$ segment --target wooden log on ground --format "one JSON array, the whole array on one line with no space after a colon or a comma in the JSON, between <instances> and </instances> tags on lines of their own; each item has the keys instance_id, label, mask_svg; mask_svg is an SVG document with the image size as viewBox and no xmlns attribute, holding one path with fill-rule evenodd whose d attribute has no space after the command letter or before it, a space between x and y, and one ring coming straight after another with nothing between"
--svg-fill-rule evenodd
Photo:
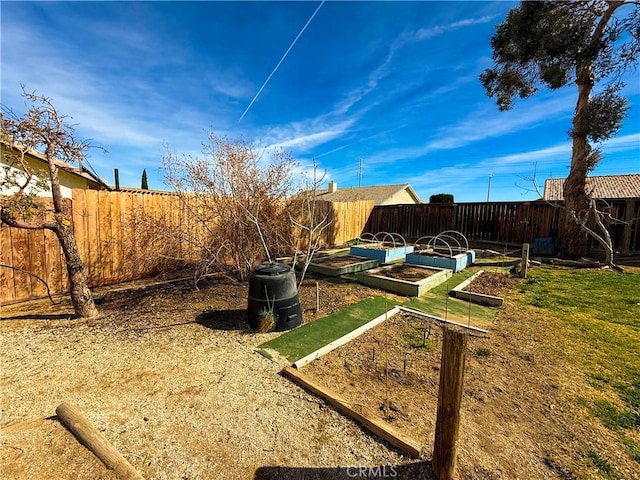
<instances>
[{"instance_id":1,"label":"wooden log on ground","mask_svg":"<svg viewBox=\"0 0 640 480\"><path fill-rule=\"evenodd\" d=\"M459 433L460 411L463 389L465 355L468 336L466 333L447 328L444 333L440 373L436 427L432 465L436 480L453 480L455 473L457 450L457 442Z\"/></svg>"},{"instance_id":2,"label":"wooden log on ground","mask_svg":"<svg viewBox=\"0 0 640 480\"><path fill-rule=\"evenodd\" d=\"M422 453L422 446L416 441L405 436L399 432L390 424L367 413L363 410L359 411L354 408L354 404L343 399L339 395L328 388L317 383L313 380L296 369L291 367L287 367L283 369L282 373L298 384L324 399L334 406L340 411L350 417L356 420L373 433L384 439L399 449L415 458L420 458Z\"/></svg>"},{"instance_id":3,"label":"wooden log on ground","mask_svg":"<svg viewBox=\"0 0 640 480\"><path fill-rule=\"evenodd\" d=\"M119 477L124 480L145 480L122 455L113 447L81 413L78 409L67 403L63 403L56 408L56 414L67 428L73 433L75 437L102 461L108 469L114 470Z\"/></svg>"},{"instance_id":4,"label":"wooden log on ground","mask_svg":"<svg viewBox=\"0 0 640 480\"><path fill-rule=\"evenodd\" d=\"M560 266L575 268L600 268L604 265L601 262L587 259L575 260L566 259L541 257L540 260L542 263Z\"/></svg>"}]
</instances>

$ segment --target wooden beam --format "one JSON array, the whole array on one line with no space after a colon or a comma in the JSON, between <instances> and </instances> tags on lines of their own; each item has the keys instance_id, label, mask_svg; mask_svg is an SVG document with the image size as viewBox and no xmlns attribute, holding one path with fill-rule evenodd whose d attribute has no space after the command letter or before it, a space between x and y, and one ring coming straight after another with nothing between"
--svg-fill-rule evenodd
<instances>
[{"instance_id":1,"label":"wooden beam","mask_svg":"<svg viewBox=\"0 0 640 480\"><path fill-rule=\"evenodd\" d=\"M328 388L321 385L316 382L296 369L291 367L287 367L281 372L286 376L298 384L324 399L343 413L357 421L374 434L384 439L399 449L415 458L420 458L422 453L422 446L416 441L406 436L399 432L390 424L376 417L361 407L356 411L355 404L342 399L339 395Z\"/></svg>"},{"instance_id":2,"label":"wooden beam","mask_svg":"<svg viewBox=\"0 0 640 480\"><path fill-rule=\"evenodd\" d=\"M399 306L398 308L403 311L427 317L439 323L443 323L457 326L458 327L482 333L488 333L487 330L472 326L445 319L416 310L405 307Z\"/></svg>"},{"instance_id":3,"label":"wooden beam","mask_svg":"<svg viewBox=\"0 0 640 480\"><path fill-rule=\"evenodd\" d=\"M446 329L444 333L441 362L438 401L434 448L432 467L437 480L453 480L455 473L460 417L460 408L462 399L465 359L468 334L452 329Z\"/></svg>"},{"instance_id":4,"label":"wooden beam","mask_svg":"<svg viewBox=\"0 0 640 480\"><path fill-rule=\"evenodd\" d=\"M56 408L56 414L64 424L76 437L80 443L84 445L102 461L108 469L114 470L121 480L145 480L133 467L97 430L82 414L78 409L67 403L63 403Z\"/></svg>"}]
</instances>

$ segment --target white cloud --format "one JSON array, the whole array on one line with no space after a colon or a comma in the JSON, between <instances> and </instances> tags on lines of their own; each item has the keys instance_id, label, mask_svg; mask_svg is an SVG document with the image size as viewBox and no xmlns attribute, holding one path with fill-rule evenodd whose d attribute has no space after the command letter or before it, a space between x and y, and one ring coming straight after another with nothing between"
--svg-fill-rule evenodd
<instances>
[{"instance_id":1,"label":"white cloud","mask_svg":"<svg viewBox=\"0 0 640 480\"><path fill-rule=\"evenodd\" d=\"M484 107L477 110L455 125L444 125L438 131L435 139L426 146L430 150L439 150L459 148L469 144L489 138L495 138L516 132L520 132L553 119L556 120L561 117L571 118L573 106L573 95L568 94L563 96L554 95L549 99L530 104L526 106L522 105L506 112L498 112L496 106Z\"/></svg>"},{"instance_id":2,"label":"white cloud","mask_svg":"<svg viewBox=\"0 0 640 480\"><path fill-rule=\"evenodd\" d=\"M465 19L445 25L438 25L433 27L421 29L413 34L413 38L418 41L427 40L443 33L463 27L479 24L483 24L492 21L495 16L491 15L475 18Z\"/></svg>"},{"instance_id":3,"label":"white cloud","mask_svg":"<svg viewBox=\"0 0 640 480\"><path fill-rule=\"evenodd\" d=\"M324 116L317 118L274 127L267 128L266 138L262 143L266 144L265 149L270 150L277 148L282 148L296 150L308 150L345 134L353 123L352 119L336 122L329 119Z\"/></svg>"},{"instance_id":4,"label":"white cloud","mask_svg":"<svg viewBox=\"0 0 640 480\"><path fill-rule=\"evenodd\" d=\"M433 27L426 29L421 29L416 32L404 33L398 37L390 44L389 49L382 63L377 67L368 75L366 84L359 88L350 91L340 103L334 108L334 114L338 115L346 113L353 107L366 97L377 88L379 84L389 73L391 64L398 51L402 49L405 45L426 40L451 30L482 23L486 23L492 20L495 16L484 16L479 18L464 19L450 24ZM371 102L367 107L368 110L374 107L375 103Z\"/></svg>"}]
</instances>

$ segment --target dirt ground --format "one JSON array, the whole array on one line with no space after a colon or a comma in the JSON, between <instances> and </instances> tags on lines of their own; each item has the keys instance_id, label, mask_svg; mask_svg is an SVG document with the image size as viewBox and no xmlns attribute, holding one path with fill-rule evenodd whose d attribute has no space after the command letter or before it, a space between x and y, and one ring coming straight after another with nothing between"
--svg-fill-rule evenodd
<instances>
[{"instance_id":1,"label":"dirt ground","mask_svg":"<svg viewBox=\"0 0 640 480\"><path fill-rule=\"evenodd\" d=\"M474 278L471 282L464 290L466 291L488 295L501 296L507 287L515 285L517 281L515 277L504 273L505 272L494 272L484 271L482 274Z\"/></svg>"},{"instance_id":2,"label":"dirt ground","mask_svg":"<svg viewBox=\"0 0 640 480\"><path fill-rule=\"evenodd\" d=\"M375 274L390 278L403 280L411 282L418 282L427 278L430 276L441 272L441 270L436 270L425 267L415 266L407 264L399 264L389 267L385 267L376 271Z\"/></svg>"},{"instance_id":3,"label":"dirt ground","mask_svg":"<svg viewBox=\"0 0 640 480\"><path fill-rule=\"evenodd\" d=\"M370 260L367 258L349 255L343 255L341 256L328 256L317 259L312 263L331 267L338 268L354 264L361 263Z\"/></svg>"},{"instance_id":4,"label":"dirt ground","mask_svg":"<svg viewBox=\"0 0 640 480\"><path fill-rule=\"evenodd\" d=\"M213 279L196 291L190 281L140 289L105 292L99 319L75 320L68 300L54 307L43 301L3 307L0 330L0 477L14 479L111 479L116 478L61 425L54 410L62 401L74 404L146 479L248 479L353 478L355 473L379 473L396 478L431 478L429 463L435 417L439 337L436 327L431 333L432 348L417 348L404 373L401 354L386 353L393 361L388 387L380 388L381 365L371 362L371 348L354 343L304 368L327 385L378 405L383 398L387 403L381 414L428 446L423 461L412 460L370 434L315 397L278 374L283 365L272 362L254 352L256 346L280 334L252 333L246 322L247 287ZM463 479L516 479L574 478L570 470L586 443L594 442L613 459L616 452L606 450L613 434L569 407L565 399L581 388L580 375L565 368L552 351L553 340L545 337L542 318L522 321L522 312L509 299L487 338L473 338L469 347L459 451L459 474ZM386 294L367 287L321 280L320 289L321 317L372 295ZM315 319L316 281L307 281L300 292L306 322ZM388 339L390 324L373 334ZM626 479L640 478L636 471L622 469ZM346 382L349 369L358 374ZM482 347L490 354L477 355Z\"/></svg>"}]
</instances>

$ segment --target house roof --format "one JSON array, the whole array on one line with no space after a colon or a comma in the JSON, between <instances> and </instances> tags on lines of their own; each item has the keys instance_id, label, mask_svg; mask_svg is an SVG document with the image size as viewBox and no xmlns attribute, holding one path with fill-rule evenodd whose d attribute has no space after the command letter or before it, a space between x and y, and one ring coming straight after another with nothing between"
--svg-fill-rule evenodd
<instances>
[{"instance_id":1,"label":"house roof","mask_svg":"<svg viewBox=\"0 0 640 480\"><path fill-rule=\"evenodd\" d=\"M640 174L627 174L625 175L596 176L586 177L586 191L592 198L601 199L611 199L640 198ZM554 201L563 200L563 186L566 179L560 178L552 178L545 181L543 200Z\"/></svg>"},{"instance_id":2,"label":"house roof","mask_svg":"<svg viewBox=\"0 0 640 480\"><path fill-rule=\"evenodd\" d=\"M54 159L55 165L60 169L72 174L80 177L98 189L110 189L107 183L85 167L83 165L80 169L58 159ZM26 154L37 160L41 161L48 164L47 156L33 149L29 148L26 152ZM2 145L17 150L17 147L7 142L1 141Z\"/></svg>"},{"instance_id":3,"label":"house roof","mask_svg":"<svg viewBox=\"0 0 640 480\"><path fill-rule=\"evenodd\" d=\"M406 190L416 203L422 203L418 196L409 184L400 184L398 185L389 185L361 187L339 188L335 191L330 193L328 189L322 190L318 190L317 195L318 199L334 202L347 202L367 200L373 200L375 205L380 205L401 191Z\"/></svg>"}]
</instances>

